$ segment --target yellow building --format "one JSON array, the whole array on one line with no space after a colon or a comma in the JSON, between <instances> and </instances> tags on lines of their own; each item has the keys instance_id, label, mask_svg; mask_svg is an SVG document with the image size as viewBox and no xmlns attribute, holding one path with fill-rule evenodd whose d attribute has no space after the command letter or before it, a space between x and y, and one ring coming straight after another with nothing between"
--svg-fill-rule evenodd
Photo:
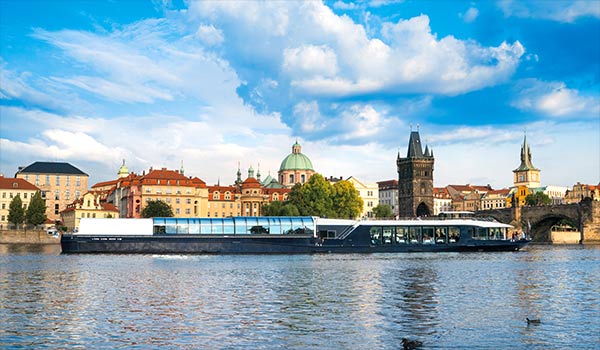
<instances>
[{"instance_id":1,"label":"yellow building","mask_svg":"<svg viewBox=\"0 0 600 350\"><path fill-rule=\"evenodd\" d=\"M26 167L20 167L14 178L20 178L38 187L42 192L42 198L45 199L46 207L46 214L48 219L54 221L61 219L60 212L66 208L67 204L72 203L74 199L77 199L88 190L88 175L72 165L68 163L56 162L36 162Z\"/></svg>"},{"instance_id":2,"label":"yellow building","mask_svg":"<svg viewBox=\"0 0 600 350\"><path fill-rule=\"evenodd\" d=\"M88 192L67 206L68 207L61 212L61 215L63 224L70 232L79 227L80 218L118 218L119 212L115 206L109 203L101 202L99 193Z\"/></svg>"},{"instance_id":3,"label":"yellow building","mask_svg":"<svg viewBox=\"0 0 600 350\"><path fill-rule=\"evenodd\" d=\"M13 199L18 195L20 196L24 208L27 209L32 198L36 192L41 190L39 188L24 180L19 178L6 178L0 175L0 229L8 228L8 219L10 204Z\"/></svg>"},{"instance_id":4,"label":"yellow building","mask_svg":"<svg viewBox=\"0 0 600 350\"><path fill-rule=\"evenodd\" d=\"M362 197L363 203L362 213L358 215L362 218L372 218L376 216L373 213L373 208L379 205L379 185L376 183L364 183L355 178L356 177L350 176L346 181L350 182L358 192L361 199Z\"/></svg>"}]
</instances>

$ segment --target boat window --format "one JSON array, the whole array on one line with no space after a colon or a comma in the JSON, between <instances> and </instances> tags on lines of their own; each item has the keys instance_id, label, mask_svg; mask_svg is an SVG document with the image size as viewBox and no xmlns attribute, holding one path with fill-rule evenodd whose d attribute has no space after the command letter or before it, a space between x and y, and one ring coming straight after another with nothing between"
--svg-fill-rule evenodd
<instances>
[{"instance_id":1,"label":"boat window","mask_svg":"<svg viewBox=\"0 0 600 350\"><path fill-rule=\"evenodd\" d=\"M167 218L166 220L165 218L166 226L166 233L169 234L177 234L177 219L173 218Z\"/></svg>"},{"instance_id":2,"label":"boat window","mask_svg":"<svg viewBox=\"0 0 600 350\"><path fill-rule=\"evenodd\" d=\"M483 227L472 228L471 226L470 231L475 233L472 235L473 239L482 240L488 239L487 238L488 229Z\"/></svg>"},{"instance_id":3,"label":"boat window","mask_svg":"<svg viewBox=\"0 0 600 350\"><path fill-rule=\"evenodd\" d=\"M232 218L225 218L227 219L223 219L223 233L226 234L233 234L235 233L235 229L234 222Z\"/></svg>"},{"instance_id":4,"label":"boat window","mask_svg":"<svg viewBox=\"0 0 600 350\"><path fill-rule=\"evenodd\" d=\"M381 238L382 232L382 228L380 227L371 227L370 232L371 239L371 243L374 245L378 245L382 243L382 236Z\"/></svg>"},{"instance_id":5,"label":"boat window","mask_svg":"<svg viewBox=\"0 0 600 350\"><path fill-rule=\"evenodd\" d=\"M177 221L177 233L180 234L189 234L189 226L188 219L184 218L179 218L181 219L176 219Z\"/></svg>"},{"instance_id":6,"label":"boat window","mask_svg":"<svg viewBox=\"0 0 600 350\"><path fill-rule=\"evenodd\" d=\"M408 238L408 242L412 244L416 244L421 242L421 227L409 227Z\"/></svg>"},{"instance_id":7,"label":"boat window","mask_svg":"<svg viewBox=\"0 0 600 350\"><path fill-rule=\"evenodd\" d=\"M293 234L304 234L304 226L301 218L292 218L292 226Z\"/></svg>"},{"instance_id":8,"label":"boat window","mask_svg":"<svg viewBox=\"0 0 600 350\"><path fill-rule=\"evenodd\" d=\"M271 217L269 218L270 234L281 234L281 219L275 217Z\"/></svg>"},{"instance_id":9,"label":"boat window","mask_svg":"<svg viewBox=\"0 0 600 350\"><path fill-rule=\"evenodd\" d=\"M406 227L402 227L398 226L397 228L396 226L396 244L405 244L407 243L408 233L408 228Z\"/></svg>"},{"instance_id":10,"label":"boat window","mask_svg":"<svg viewBox=\"0 0 600 350\"><path fill-rule=\"evenodd\" d=\"M200 232L200 221L199 219L195 219L191 218L193 219L189 219L189 233L192 234L199 234Z\"/></svg>"},{"instance_id":11,"label":"boat window","mask_svg":"<svg viewBox=\"0 0 600 350\"><path fill-rule=\"evenodd\" d=\"M495 227L489 229L489 239L494 240L500 240L504 239L503 228Z\"/></svg>"},{"instance_id":12,"label":"boat window","mask_svg":"<svg viewBox=\"0 0 600 350\"><path fill-rule=\"evenodd\" d=\"M223 219L212 219L211 235L212 234L223 234Z\"/></svg>"},{"instance_id":13,"label":"boat window","mask_svg":"<svg viewBox=\"0 0 600 350\"><path fill-rule=\"evenodd\" d=\"M250 228L250 233L253 234L269 234L269 227L267 226L259 225L255 225Z\"/></svg>"},{"instance_id":14,"label":"boat window","mask_svg":"<svg viewBox=\"0 0 600 350\"><path fill-rule=\"evenodd\" d=\"M433 244L434 242L434 228L432 227L423 227L422 230L423 243L426 244Z\"/></svg>"},{"instance_id":15,"label":"boat window","mask_svg":"<svg viewBox=\"0 0 600 350\"><path fill-rule=\"evenodd\" d=\"M200 233L203 234L211 234L211 219L205 218L201 219L200 220Z\"/></svg>"},{"instance_id":16,"label":"boat window","mask_svg":"<svg viewBox=\"0 0 600 350\"><path fill-rule=\"evenodd\" d=\"M383 227L383 244L392 244L393 242L393 227Z\"/></svg>"},{"instance_id":17,"label":"boat window","mask_svg":"<svg viewBox=\"0 0 600 350\"><path fill-rule=\"evenodd\" d=\"M460 228L458 227L452 226L448 228L448 242L450 243L454 243L459 241L460 237Z\"/></svg>"},{"instance_id":18,"label":"boat window","mask_svg":"<svg viewBox=\"0 0 600 350\"><path fill-rule=\"evenodd\" d=\"M281 230L282 234L291 234L292 232L292 223L290 218L282 218L281 221Z\"/></svg>"},{"instance_id":19,"label":"boat window","mask_svg":"<svg viewBox=\"0 0 600 350\"><path fill-rule=\"evenodd\" d=\"M435 234L435 242L438 244L446 244L447 242L447 234L448 228L446 227L436 227Z\"/></svg>"}]
</instances>

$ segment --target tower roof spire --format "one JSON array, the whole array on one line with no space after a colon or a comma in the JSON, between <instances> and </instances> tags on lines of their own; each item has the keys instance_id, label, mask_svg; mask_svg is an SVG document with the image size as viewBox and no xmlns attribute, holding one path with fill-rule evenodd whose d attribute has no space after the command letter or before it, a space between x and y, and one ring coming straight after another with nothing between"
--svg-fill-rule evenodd
<instances>
[{"instance_id":1,"label":"tower roof spire","mask_svg":"<svg viewBox=\"0 0 600 350\"><path fill-rule=\"evenodd\" d=\"M523 145L522 143L520 158L521 162L519 166L515 171L540 170L536 169L532 163L532 159L530 147L527 142L526 135L526 130L524 130L524 136Z\"/></svg>"}]
</instances>

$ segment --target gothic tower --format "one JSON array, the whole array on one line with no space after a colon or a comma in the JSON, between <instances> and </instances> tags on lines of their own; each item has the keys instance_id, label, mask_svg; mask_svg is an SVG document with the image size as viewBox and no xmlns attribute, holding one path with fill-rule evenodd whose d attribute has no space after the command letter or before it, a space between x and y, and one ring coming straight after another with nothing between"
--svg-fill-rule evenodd
<instances>
[{"instance_id":1,"label":"gothic tower","mask_svg":"<svg viewBox=\"0 0 600 350\"><path fill-rule=\"evenodd\" d=\"M433 214L433 179L434 161L433 152L426 146L424 154L422 148L419 133L418 131L412 131L410 135L408 150L406 158L401 158L398 152L397 167L399 177L398 184L398 204L400 217L412 217L429 216Z\"/></svg>"},{"instance_id":2,"label":"gothic tower","mask_svg":"<svg viewBox=\"0 0 600 350\"><path fill-rule=\"evenodd\" d=\"M540 170L534 167L532 163L531 151L527 141L525 134L523 144L521 148L521 156L520 154L521 163L517 169L513 170L514 176L514 187L523 186L529 188L540 188Z\"/></svg>"}]
</instances>

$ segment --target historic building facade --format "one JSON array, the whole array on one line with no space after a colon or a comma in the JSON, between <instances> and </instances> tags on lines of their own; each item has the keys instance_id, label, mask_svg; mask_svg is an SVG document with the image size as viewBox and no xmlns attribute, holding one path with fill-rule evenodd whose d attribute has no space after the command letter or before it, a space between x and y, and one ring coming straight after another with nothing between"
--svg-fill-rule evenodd
<instances>
[{"instance_id":1,"label":"historic building facade","mask_svg":"<svg viewBox=\"0 0 600 350\"><path fill-rule=\"evenodd\" d=\"M40 189L22 178L6 178L0 175L0 229L7 228L9 224L8 219L11 201L18 195L21 199L23 206L26 210L32 198L36 192L40 191Z\"/></svg>"},{"instance_id":2,"label":"historic building facade","mask_svg":"<svg viewBox=\"0 0 600 350\"><path fill-rule=\"evenodd\" d=\"M363 201L362 213L358 215L362 218L372 218L376 215L373 214L373 208L379 205L379 187L377 183L365 183L352 176L345 181L350 182L358 192L360 197Z\"/></svg>"},{"instance_id":3,"label":"historic building facade","mask_svg":"<svg viewBox=\"0 0 600 350\"><path fill-rule=\"evenodd\" d=\"M292 147L292 153L284 158L280 166L278 173L279 183L288 188L292 188L296 183L305 184L315 172L312 163L308 157L302 153L300 144L297 141Z\"/></svg>"},{"instance_id":4,"label":"historic building facade","mask_svg":"<svg viewBox=\"0 0 600 350\"><path fill-rule=\"evenodd\" d=\"M447 188L444 187L440 188L434 188L433 190L434 210L433 214L437 216L438 215L443 212L448 212L453 210L452 203L452 198L449 193Z\"/></svg>"},{"instance_id":5,"label":"historic building facade","mask_svg":"<svg viewBox=\"0 0 600 350\"><path fill-rule=\"evenodd\" d=\"M15 178L20 178L25 180L39 188L42 192L42 197L45 201L47 207L46 214L49 220L56 221L61 219L60 213L69 204L79 197L88 190L88 175L71 164L62 162L37 162L25 167L20 167L15 175Z\"/></svg>"},{"instance_id":6,"label":"historic building facade","mask_svg":"<svg viewBox=\"0 0 600 350\"><path fill-rule=\"evenodd\" d=\"M400 217L412 217L429 216L433 214L434 203L433 202L433 181L434 161L433 152L426 146L424 153L421 145L420 136L418 131L412 131L410 136L407 155L405 158L401 158L399 153L396 161L398 174L398 205Z\"/></svg>"},{"instance_id":7,"label":"historic building facade","mask_svg":"<svg viewBox=\"0 0 600 350\"><path fill-rule=\"evenodd\" d=\"M389 180L377 182L378 186L379 194L379 203L382 204L387 205L391 208L393 216L396 217L398 216L398 180Z\"/></svg>"},{"instance_id":8,"label":"historic building facade","mask_svg":"<svg viewBox=\"0 0 600 350\"><path fill-rule=\"evenodd\" d=\"M61 216L63 224L70 231L79 228L79 225L81 218L119 218L119 210L112 204L101 201L101 194L93 192L88 192L69 205L61 212Z\"/></svg>"}]
</instances>

